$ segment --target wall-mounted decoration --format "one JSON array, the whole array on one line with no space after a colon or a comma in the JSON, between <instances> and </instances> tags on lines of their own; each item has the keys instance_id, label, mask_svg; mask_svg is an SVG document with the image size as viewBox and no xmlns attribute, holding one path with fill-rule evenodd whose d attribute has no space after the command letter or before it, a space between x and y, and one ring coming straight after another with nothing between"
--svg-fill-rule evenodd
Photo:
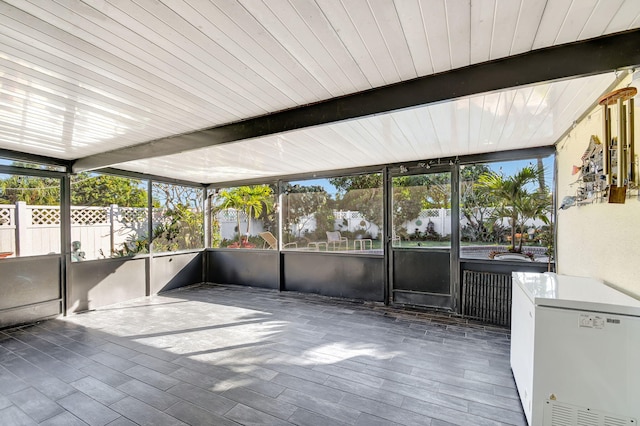
<instances>
[{"instance_id":1,"label":"wall-mounted decoration","mask_svg":"<svg viewBox=\"0 0 640 426\"><path fill-rule=\"evenodd\" d=\"M591 136L589 144L581 158L582 164L578 166L573 166L572 174L580 174L577 182L579 186L574 199L578 205L602 201L606 201L610 203L624 203L630 189L637 190L640 185L640 174L638 168L638 158L635 151L634 136L634 97L638 90L634 87L627 87L606 94L599 98L598 102L603 108L603 136L602 140L596 135Z\"/></svg>"},{"instance_id":2,"label":"wall-mounted decoration","mask_svg":"<svg viewBox=\"0 0 640 426\"><path fill-rule=\"evenodd\" d=\"M580 172L580 184L576 196L576 200L582 204L600 199L605 196L608 186L606 178L604 154L604 147L597 135L592 135L588 146L581 158L583 164L579 167L573 167Z\"/></svg>"},{"instance_id":3,"label":"wall-mounted decoration","mask_svg":"<svg viewBox=\"0 0 640 426\"><path fill-rule=\"evenodd\" d=\"M637 188L638 182L638 172L635 165L634 128L634 97L638 90L634 87L626 87L606 94L599 98L598 102L603 108L603 137L604 141L603 150L603 170L608 189L608 203L624 203L627 189L631 187ZM613 126L615 120L617 129ZM616 129L617 135L613 136Z\"/></svg>"}]
</instances>

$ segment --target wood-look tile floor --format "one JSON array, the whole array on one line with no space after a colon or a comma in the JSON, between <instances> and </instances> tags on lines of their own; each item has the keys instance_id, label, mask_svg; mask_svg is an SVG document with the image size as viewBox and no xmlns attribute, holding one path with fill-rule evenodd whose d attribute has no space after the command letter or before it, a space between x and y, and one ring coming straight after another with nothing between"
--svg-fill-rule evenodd
<instances>
[{"instance_id":1,"label":"wood-look tile floor","mask_svg":"<svg viewBox=\"0 0 640 426\"><path fill-rule=\"evenodd\" d=\"M0 425L237 425L493 425L526 425L509 365L509 330L484 326L442 314L420 312L316 296L235 286L199 285L74 316L0 331Z\"/></svg>"}]
</instances>

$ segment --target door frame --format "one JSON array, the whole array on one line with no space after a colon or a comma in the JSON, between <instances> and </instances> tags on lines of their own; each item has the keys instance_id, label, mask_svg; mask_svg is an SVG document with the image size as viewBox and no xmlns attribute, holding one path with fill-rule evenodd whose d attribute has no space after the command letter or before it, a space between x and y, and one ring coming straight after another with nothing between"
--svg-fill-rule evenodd
<instances>
[{"instance_id":1,"label":"door frame","mask_svg":"<svg viewBox=\"0 0 640 426\"><path fill-rule=\"evenodd\" d=\"M384 225L385 245L384 253L386 270L385 291L385 304L397 304L394 300L394 251L397 249L393 247L393 177L449 172L451 177L451 242L449 250L450 264L449 274L450 278L449 286L450 308L441 309L458 312L460 308L459 282L460 270L460 196L459 178L460 168L458 161L441 162L437 160L428 163L424 162L419 162L414 165L403 165L396 167L386 167L383 173L384 181L384 201L385 221ZM400 303L404 305L410 305L414 303ZM414 249L399 249L404 251ZM426 249L419 249L415 251L422 251ZM415 305L427 307L427 305Z\"/></svg>"}]
</instances>

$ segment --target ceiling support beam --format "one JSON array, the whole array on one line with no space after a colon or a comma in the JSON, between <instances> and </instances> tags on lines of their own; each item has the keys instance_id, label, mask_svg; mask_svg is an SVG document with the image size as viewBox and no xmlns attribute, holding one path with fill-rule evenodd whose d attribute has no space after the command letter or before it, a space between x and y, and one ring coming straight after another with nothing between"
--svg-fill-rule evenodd
<instances>
[{"instance_id":1,"label":"ceiling support beam","mask_svg":"<svg viewBox=\"0 0 640 426\"><path fill-rule=\"evenodd\" d=\"M174 154L231 142L256 138L303 128L363 117L487 92L554 80L584 76L640 65L640 29L583 41L555 46L411 80L317 103L194 132L155 140L78 159L73 164L73 171L78 172L106 167L124 162Z\"/></svg>"},{"instance_id":2,"label":"ceiling support beam","mask_svg":"<svg viewBox=\"0 0 640 426\"><path fill-rule=\"evenodd\" d=\"M54 166L63 167L67 170L71 169L72 160L63 160L51 157L26 153L18 151L6 149L0 149L0 158L3 158L13 160L17 162L21 162Z\"/></svg>"}]
</instances>

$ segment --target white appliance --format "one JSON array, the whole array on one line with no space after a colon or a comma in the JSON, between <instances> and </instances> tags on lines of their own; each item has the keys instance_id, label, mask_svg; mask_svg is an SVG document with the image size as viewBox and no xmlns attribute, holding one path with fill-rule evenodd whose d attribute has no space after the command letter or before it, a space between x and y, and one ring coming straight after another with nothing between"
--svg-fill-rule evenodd
<instances>
[{"instance_id":1,"label":"white appliance","mask_svg":"<svg viewBox=\"0 0 640 426\"><path fill-rule=\"evenodd\" d=\"M511 349L511 365L517 387L529 426L582 426L639 426L640 416L640 301L610 287L595 279L559 275L552 273L514 273L513 278Z\"/></svg>"}]
</instances>

